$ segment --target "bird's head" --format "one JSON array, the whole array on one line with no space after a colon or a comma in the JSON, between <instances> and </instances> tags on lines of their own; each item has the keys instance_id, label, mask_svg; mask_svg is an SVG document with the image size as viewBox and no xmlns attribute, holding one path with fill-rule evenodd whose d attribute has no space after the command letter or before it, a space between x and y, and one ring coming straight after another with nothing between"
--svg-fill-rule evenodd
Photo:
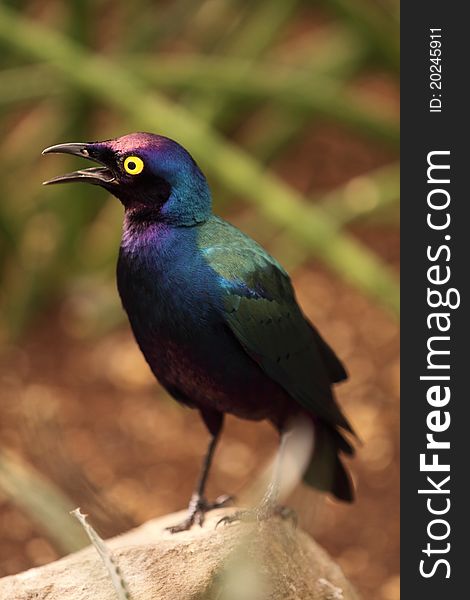
<instances>
[{"instance_id":1,"label":"bird's head","mask_svg":"<svg viewBox=\"0 0 470 600\"><path fill-rule=\"evenodd\" d=\"M45 182L46 185L73 182L84 182L101 186L120 199L130 217L144 221L156 221L170 223L176 225L192 225L205 220L211 215L211 195L206 179L192 157L181 145L166 137L147 133L134 133L111 140L87 143L65 143L46 148L42 153L64 153L82 157L101 165L58 176Z\"/></svg>"}]
</instances>

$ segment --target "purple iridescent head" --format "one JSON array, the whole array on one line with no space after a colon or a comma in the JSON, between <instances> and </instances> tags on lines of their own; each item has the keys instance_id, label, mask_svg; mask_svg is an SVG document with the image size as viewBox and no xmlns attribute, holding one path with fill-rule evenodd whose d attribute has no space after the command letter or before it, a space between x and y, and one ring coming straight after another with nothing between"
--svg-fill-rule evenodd
<instances>
[{"instance_id":1,"label":"purple iridescent head","mask_svg":"<svg viewBox=\"0 0 470 600\"><path fill-rule=\"evenodd\" d=\"M104 187L121 201L127 212L136 218L182 225L189 225L206 220L211 213L211 195L206 179L189 153L175 141L165 137L148 133L133 133L116 139L89 143L69 143L56 145L45 149L42 153L66 153L80 156L97 163L101 166L80 170L51 179L44 184L75 182L86 182Z\"/></svg>"}]
</instances>

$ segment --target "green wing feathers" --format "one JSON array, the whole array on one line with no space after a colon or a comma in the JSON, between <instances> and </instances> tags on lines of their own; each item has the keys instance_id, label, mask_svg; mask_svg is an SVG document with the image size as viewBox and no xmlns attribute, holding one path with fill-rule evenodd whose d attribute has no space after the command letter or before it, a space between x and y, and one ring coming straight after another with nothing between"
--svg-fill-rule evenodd
<instances>
[{"instance_id":1,"label":"green wing feathers","mask_svg":"<svg viewBox=\"0 0 470 600\"><path fill-rule=\"evenodd\" d=\"M353 454L354 448L343 435L341 429L354 434L353 429L337 404L332 391L332 384L347 379L347 373L334 352L303 314L297 303L289 277L280 264L252 240L235 228L216 218L207 228L201 237L201 247L208 263L219 275L226 291L223 318L231 331L249 356L300 405L310 413L316 426L315 450L304 478L307 483L320 489L334 493L338 498L348 501L353 497L351 480L339 457L339 453Z\"/></svg>"},{"instance_id":2,"label":"green wing feathers","mask_svg":"<svg viewBox=\"0 0 470 600\"><path fill-rule=\"evenodd\" d=\"M295 304L288 304L262 298L238 298L227 300L229 307L225 318L230 328L246 351L263 369L270 377L278 383L301 405L310 412L333 426L338 426L352 432L352 428L340 410L334 399L331 388L332 381L327 363L322 353L327 353L326 348L316 342L316 335ZM340 362L336 359L337 365L328 355L335 378L344 378L345 372L339 368Z\"/></svg>"},{"instance_id":3,"label":"green wing feathers","mask_svg":"<svg viewBox=\"0 0 470 600\"><path fill-rule=\"evenodd\" d=\"M346 378L346 372L334 353L313 327L305 320L298 307L279 303L272 300L247 298L230 299L231 309L227 310L226 321L245 350L273 380L277 381L295 400L314 416L314 451L303 478L308 485L333 494L340 500L351 502L354 496L352 481L340 458L339 453L353 455L354 449L338 428L354 433L352 427L342 413L334 398L331 388L332 383Z\"/></svg>"},{"instance_id":4,"label":"green wing feathers","mask_svg":"<svg viewBox=\"0 0 470 600\"><path fill-rule=\"evenodd\" d=\"M233 226L218 218L214 218L201 229L199 244L208 264L220 276L226 291L223 318L244 349L272 379L279 383L291 397L307 410L333 427L340 427L352 433L352 428L336 403L331 388L332 384L344 380L347 376L344 367L313 325L307 320L298 306L293 288L288 275L279 263L260 246Z\"/></svg>"}]
</instances>

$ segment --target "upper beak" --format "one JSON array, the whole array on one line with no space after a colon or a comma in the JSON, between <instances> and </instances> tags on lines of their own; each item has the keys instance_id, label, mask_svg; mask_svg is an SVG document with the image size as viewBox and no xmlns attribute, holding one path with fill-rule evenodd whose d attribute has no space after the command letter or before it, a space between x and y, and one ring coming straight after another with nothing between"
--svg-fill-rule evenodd
<instances>
[{"instance_id":1,"label":"upper beak","mask_svg":"<svg viewBox=\"0 0 470 600\"><path fill-rule=\"evenodd\" d=\"M101 167L93 167L76 171L68 174L57 176L47 181L43 182L44 185L59 183L80 181L100 185L109 184L115 181L115 175L112 170L106 164L103 159L103 153L98 150L95 144L79 143L65 143L49 147L43 150L42 154L55 153L70 154L82 157L98 163L102 165Z\"/></svg>"}]
</instances>

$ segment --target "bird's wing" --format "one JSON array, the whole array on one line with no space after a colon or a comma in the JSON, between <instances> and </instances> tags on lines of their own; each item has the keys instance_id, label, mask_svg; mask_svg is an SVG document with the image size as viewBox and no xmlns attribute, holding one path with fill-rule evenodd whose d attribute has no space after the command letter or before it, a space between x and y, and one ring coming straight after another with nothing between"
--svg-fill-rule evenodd
<instances>
[{"instance_id":1,"label":"bird's wing","mask_svg":"<svg viewBox=\"0 0 470 600\"><path fill-rule=\"evenodd\" d=\"M339 426L352 432L351 427L336 403L331 390L331 383L346 378L346 373L339 360L314 327L306 320L297 303L289 277L282 267L254 241L235 230L230 236L225 236L224 245L210 247L207 256L208 263L220 275L224 294L223 318L244 349L272 379L278 383L303 407L333 426Z\"/></svg>"}]
</instances>

